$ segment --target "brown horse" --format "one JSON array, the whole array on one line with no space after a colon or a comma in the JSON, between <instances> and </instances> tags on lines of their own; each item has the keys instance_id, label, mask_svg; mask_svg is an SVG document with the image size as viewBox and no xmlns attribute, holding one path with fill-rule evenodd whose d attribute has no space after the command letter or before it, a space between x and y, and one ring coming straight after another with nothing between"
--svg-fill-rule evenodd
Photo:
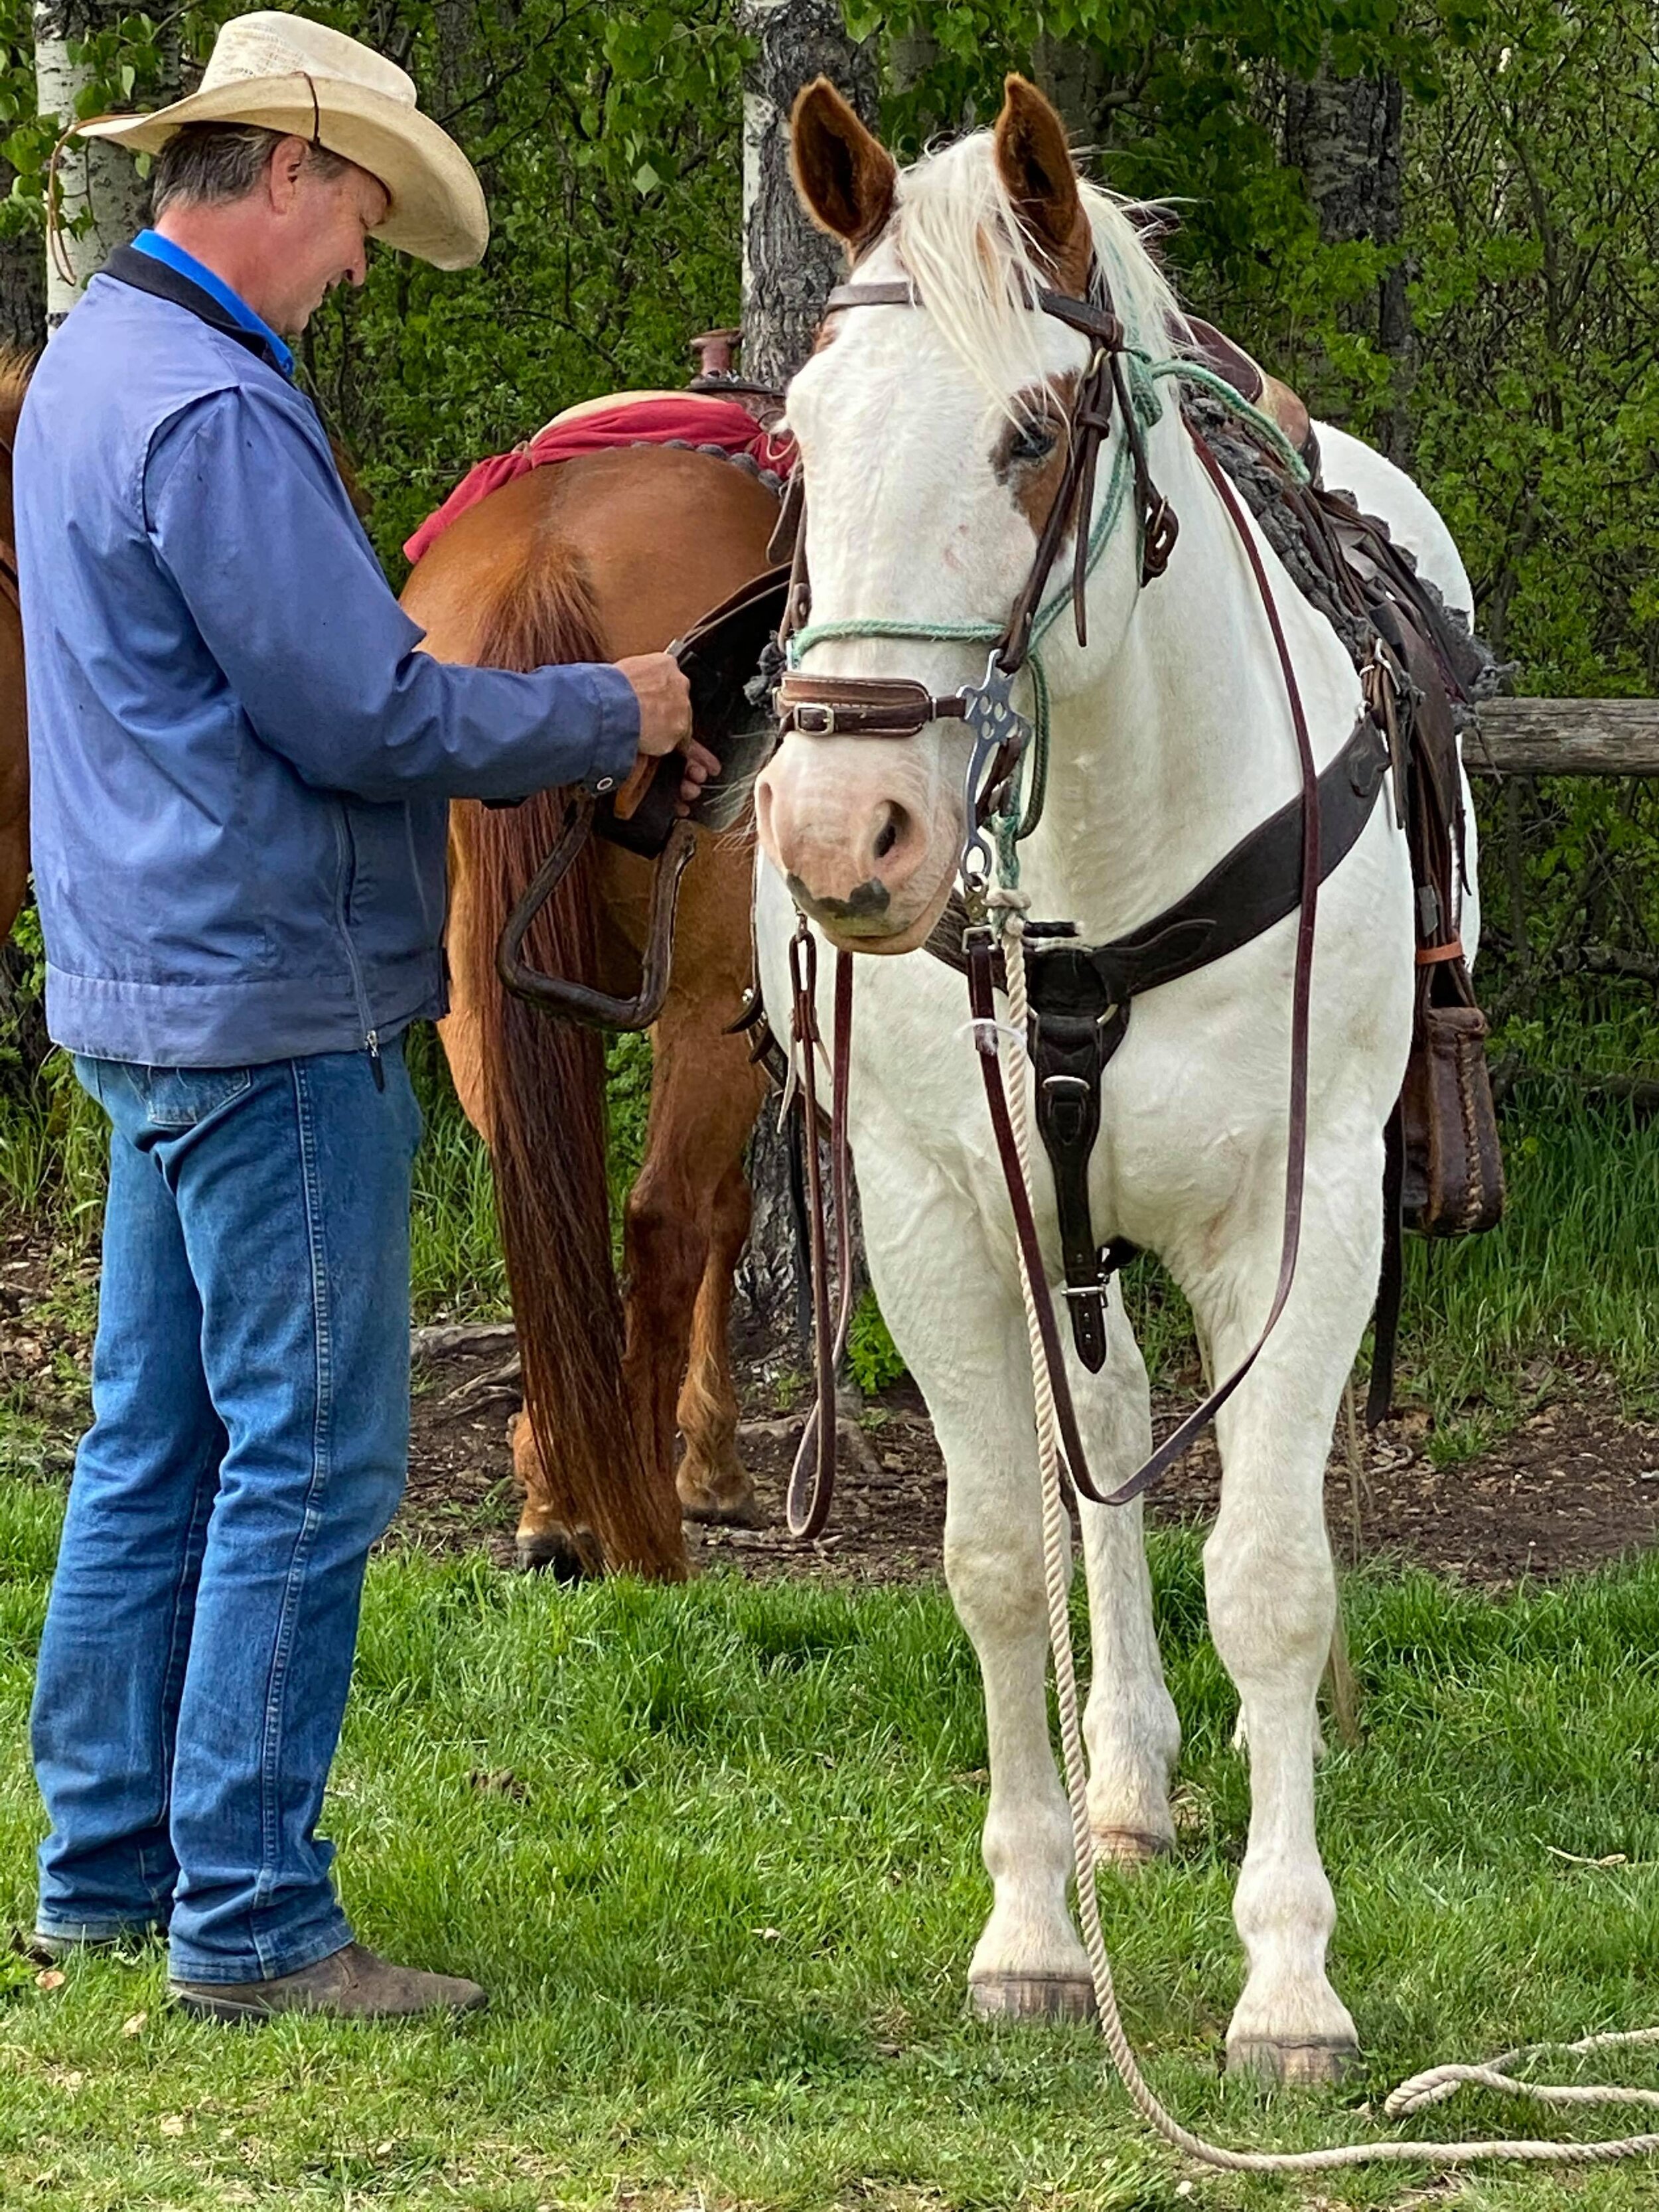
<instances>
[{"instance_id":1,"label":"brown horse","mask_svg":"<svg viewBox=\"0 0 1659 2212\"><path fill-rule=\"evenodd\" d=\"M742 1153L765 1088L742 1036L726 1034L750 976L752 847L748 830L702 834L681 896L672 990L653 1034L653 1073L645 1163L626 1209L624 1304L612 1265L606 1171L603 1042L597 1033L553 1020L504 994L495 974L494 949L507 911L559 832L564 800L550 792L507 811L461 803L452 811L449 950L454 1006L441 1033L461 1103L490 1148L510 1289L522 1349L526 1417L515 1431L515 1464L526 1496L518 1540L521 1565L592 1565L595 1539L607 1565L669 1580L687 1572L681 1518L750 1519L752 1488L737 1457L728 1335L732 1276L750 1218ZM403 602L439 657L511 668L617 658L663 647L763 567L778 503L751 473L704 452L643 444L580 457L524 475L456 520L411 574ZM591 844L532 931L526 954L539 969L629 993L645 936L650 865L608 844ZM676 1428L685 1447L676 1480Z\"/></svg>"},{"instance_id":2,"label":"brown horse","mask_svg":"<svg viewBox=\"0 0 1659 2212\"><path fill-rule=\"evenodd\" d=\"M10 933L26 896L29 866L27 734L22 632L18 599L13 514L13 447L21 409L33 365L33 356L0 349L0 941Z\"/></svg>"}]
</instances>

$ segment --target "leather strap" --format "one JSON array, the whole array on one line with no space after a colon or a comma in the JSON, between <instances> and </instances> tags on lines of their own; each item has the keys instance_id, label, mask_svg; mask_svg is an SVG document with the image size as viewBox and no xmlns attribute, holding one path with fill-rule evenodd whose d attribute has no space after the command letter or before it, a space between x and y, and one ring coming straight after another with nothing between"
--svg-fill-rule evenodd
<instances>
[{"instance_id":1,"label":"leather strap","mask_svg":"<svg viewBox=\"0 0 1659 2212\"><path fill-rule=\"evenodd\" d=\"M817 1097L816 1048L821 1041L816 1018L817 940L803 916L789 950L792 994L792 1063L799 1074L796 1139L804 1164L811 1265L816 1395L793 1463L787 1496L787 1522L792 1535L806 1541L821 1534L831 1510L837 1465L836 1382L846 1348L853 1308L850 1146L848 1109L854 956L842 950L836 954L831 1068L830 1163L837 1236L838 1310L832 1327Z\"/></svg>"},{"instance_id":2,"label":"leather strap","mask_svg":"<svg viewBox=\"0 0 1659 2212\"><path fill-rule=\"evenodd\" d=\"M1027 298L1027 306L1064 322L1113 351L1121 349L1125 340L1121 322L1108 302L1059 293L1045 288L1038 288ZM907 279L863 282L853 281L834 288L825 301L824 314L866 306L900 306L921 308L924 304L915 286Z\"/></svg>"},{"instance_id":3,"label":"leather strap","mask_svg":"<svg viewBox=\"0 0 1659 2212\"><path fill-rule=\"evenodd\" d=\"M1403 1231L1402 1211L1405 1160L1404 1117L1401 1103L1397 1100L1384 1129L1383 1247L1374 1321L1372 1364L1365 1413L1366 1425L1373 1430L1389 1418L1392 1401L1400 1321L1403 1299Z\"/></svg>"},{"instance_id":4,"label":"leather strap","mask_svg":"<svg viewBox=\"0 0 1659 2212\"><path fill-rule=\"evenodd\" d=\"M1003 1078L995 1013L993 974L994 944L988 927L971 927L963 934L975 1040L1000 1167L1013 1215L1016 1236L1036 1314L1066 1464L1074 1489L1097 1504L1116 1501L1101 1493L1091 1473L1078 1425L1039 1237L1012 1132Z\"/></svg>"},{"instance_id":5,"label":"leather strap","mask_svg":"<svg viewBox=\"0 0 1659 2212\"><path fill-rule=\"evenodd\" d=\"M1197 454L1223 501L1247 556L1269 624L1290 708L1303 783L1301 884L1292 992L1291 1067L1285 1179L1279 1267L1271 1308L1258 1338L1238 1365L1162 1443L1139 1470L1110 1496L1109 1503L1123 1504L1143 1493L1194 1442L1249 1376L1282 1314L1292 1285L1299 1248L1304 1193L1308 1121L1307 1108L1311 978L1321 866L1321 819L1316 798L1318 780L1299 686L1273 596L1255 537L1226 475L1202 439L1190 432Z\"/></svg>"},{"instance_id":6,"label":"leather strap","mask_svg":"<svg viewBox=\"0 0 1659 2212\"><path fill-rule=\"evenodd\" d=\"M1095 1016L1206 967L1255 939L1295 910L1300 901L1303 798L1300 793L1243 838L1184 897L1119 939L1091 948L1027 925L1028 989L1034 1009L1064 1013L1092 1006ZM1382 734L1368 714L1363 714L1346 743L1316 779L1322 878L1329 876L1354 846L1370 817L1387 773L1389 756ZM967 972L959 942L967 915L955 896L926 944L929 954L960 972Z\"/></svg>"},{"instance_id":7,"label":"leather strap","mask_svg":"<svg viewBox=\"0 0 1659 2212\"><path fill-rule=\"evenodd\" d=\"M903 678L866 678L809 675L793 670L783 676L775 696L781 734L795 732L804 735L908 738L938 719L963 719L967 704L961 694L935 696L918 681Z\"/></svg>"},{"instance_id":8,"label":"leather strap","mask_svg":"<svg viewBox=\"0 0 1659 2212\"><path fill-rule=\"evenodd\" d=\"M1097 1011L1091 1005L1076 1012L1033 1009L1031 1048L1036 1076L1036 1121L1054 1178L1068 1310L1074 1346L1084 1367L1095 1373L1103 1365L1107 1350L1104 1288L1112 1271L1094 1238L1088 1170L1101 1124L1101 1078L1127 1030L1129 1008L1127 1001ZM1027 963L1028 988L1040 963L1032 957Z\"/></svg>"}]
</instances>

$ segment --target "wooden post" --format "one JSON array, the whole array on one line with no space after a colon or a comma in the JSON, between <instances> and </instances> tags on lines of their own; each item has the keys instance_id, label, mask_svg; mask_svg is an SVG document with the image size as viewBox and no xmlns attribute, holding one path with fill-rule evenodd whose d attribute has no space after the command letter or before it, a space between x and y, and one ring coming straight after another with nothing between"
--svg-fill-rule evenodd
<instances>
[{"instance_id":1,"label":"wooden post","mask_svg":"<svg viewBox=\"0 0 1659 2212\"><path fill-rule=\"evenodd\" d=\"M783 386L810 349L826 295L843 272L841 245L812 226L796 198L789 166L788 123L794 100L804 85L820 74L829 77L872 126L876 119L877 92L873 46L856 45L848 34L837 0L742 0L740 20L756 50L744 83L744 235L741 371L757 380ZM748 1164L755 1208L750 1239L738 1271L738 1283L750 1308L771 1324L788 1320L804 1337L809 1307L790 1182L789 1139L778 1130L775 1102L768 1099L751 1140Z\"/></svg>"}]
</instances>

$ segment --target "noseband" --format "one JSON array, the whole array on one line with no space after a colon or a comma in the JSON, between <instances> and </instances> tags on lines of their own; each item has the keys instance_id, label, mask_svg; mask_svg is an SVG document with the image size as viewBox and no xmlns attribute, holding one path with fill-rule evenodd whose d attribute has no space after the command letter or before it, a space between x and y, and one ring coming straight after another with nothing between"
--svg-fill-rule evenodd
<instances>
[{"instance_id":1,"label":"noseband","mask_svg":"<svg viewBox=\"0 0 1659 2212\"><path fill-rule=\"evenodd\" d=\"M1034 623L1068 528L1075 532L1070 592L1078 644L1087 644L1086 601L1098 453L1111 428L1115 400L1123 422L1133 473L1141 544L1140 581L1163 574L1177 535L1177 517L1152 480L1142 432L1124 371L1125 334L1097 263L1085 298L1035 288L1029 305L1089 337L1094 349L1067 416L1066 463L1024 584L991 650L982 681L943 696L910 679L821 676L793 670L783 677L776 696L781 735L908 738L935 720L961 720L974 736L964 789L963 878L984 886L991 872L991 853L981 832L1031 737L1031 724L1012 702L1012 684L1030 657ZM911 282L896 281L845 283L830 293L825 316L859 307L923 305ZM805 626L810 608L804 511L799 520L783 636Z\"/></svg>"}]
</instances>

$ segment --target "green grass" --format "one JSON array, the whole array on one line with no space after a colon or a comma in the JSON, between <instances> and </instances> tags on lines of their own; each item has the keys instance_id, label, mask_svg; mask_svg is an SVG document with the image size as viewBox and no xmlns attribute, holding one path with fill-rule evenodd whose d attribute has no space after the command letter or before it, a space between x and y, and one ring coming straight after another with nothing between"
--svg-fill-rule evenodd
<instances>
[{"instance_id":1,"label":"green grass","mask_svg":"<svg viewBox=\"0 0 1659 2212\"><path fill-rule=\"evenodd\" d=\"M373 1569L354 1705L328 1814L350 1908L366 1940L489 1981L494 2008L459 2031L333 2029L313 2021L227 2033L167 2013L160 1959L77 1964L55 1993L25 1982L0 2000L0 2207L465 2206L495 2212L558 2205L978 2208L1065 2205L1123 2212L1308 2203L1293 2186L1185 2177L1132 2118L1086 2030L990 2032L963 2018L963 1975L988 1899L976 1850L986 1757L975 1669L939 1590L862 1593L712 1578L673 1592L617 1583L576 1592L404 1553ZM1341 1905L1334 1966L1368 2047L1364 2077L1339 2095L1267 2100L1218 2081L1214 2060L1239 1975L1229 1902L1249 1805L1228 1689L1205 1637L1196 1547L1165 1537L1154 1550L1166 1659L1189 1740L1181 1781L1184 1854L1131 1886L1109 1879L1105 1911L1128 2015L1158 2085L1189 2120L1239 2142L1300 2145L1374 2132L1378 2093L1431 2059L1659 2017L1659 1564L1498 1604L1416 1577L1352 1586L1354 1653L1368 1695L1364 1747L1330 1756L1319 1781L1324 1847ZM26 1915L36 1814L23 1751L26 1701L58 1507L53 1488L18 1474L0 1481L0 1911ZM1659 2181L1644 2167L1585 2176L1474 2177L1435 2201L1518 2211L1651 2205ZM1484 2098L1432 2116L1436 2131L1522 2130L1523 2112ZM1400 2204L1415 2179L1395 2173L1325 2185L1325 2205ZM1594 1870L1552 1856L1550 1848L1629 1863ZM472 1777L508 1769L515 1790L480 1790Z\"/></svg>"}]
</instances>

